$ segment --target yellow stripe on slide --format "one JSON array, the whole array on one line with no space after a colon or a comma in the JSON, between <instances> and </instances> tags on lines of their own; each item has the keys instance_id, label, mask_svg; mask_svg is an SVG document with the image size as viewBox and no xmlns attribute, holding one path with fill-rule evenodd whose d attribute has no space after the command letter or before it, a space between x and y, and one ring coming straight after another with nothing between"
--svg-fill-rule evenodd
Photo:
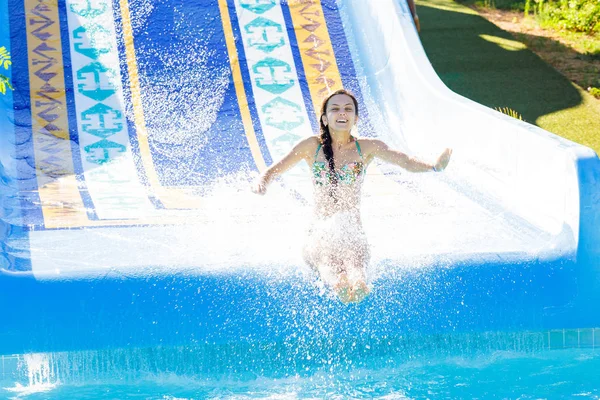
<instances>
[{"instance_id":1,"label":"yellow stripe on slide","mask_svg":"<svg viewBox=\"0 0 600 400\"><path fill-rule=\"evenodd\" d=\"M141 96L141 91L139 81L139 76L133 39L133 33L130 14L127 0L120 0L119 2L122 18L123 34L126 56L126 60L129 78L132 104L134 113L134 119L141 157L145 172L149 182L152 187L159 187L160 183L153 162L148 140L148 133L146 128Z\"/></svg>"},{"instance_id":2,"label":"yellow stripe on slide","mask_svg":"<svg viewBox=\"0 0 600 400\"><path fill-rule=\"evenodd\" d=\"M244 88L239 60L234 40L234 36L227 4L227 0L219 0L219 5L221 16L231 68L233 81L234 84L243 124L246 136L256 165L261 172L266 168L266 164L262 155L256 135L253 127L246 94Z\"/></svg>"},{"instance_id":3,"label":"yellow stripe on slide","mask_svg":"<svg viewBox=\"0 0 600 400\"><path fill-rule=\"evenodd\" d=\"M289 0L288 3L307 81L317 119L319 119L322 100L332 92L342 88L342 82L323 12L321 0Z\"/></svg>"},{"instance_id":4,"label":"yellow stripe on slide","mask_svg":"<svg viewBox=\"0 0 600 400\"><path fill-rule=\"evenodd\" d=\"M87 224L87 216L75 177L68 123L62 48L57 0L49 0L42 3L37 0L26 0L24 4L27 38L33 145L35 157L35 165L38 188L45 228L82 226Z\"/></svg>"}]
</instances>

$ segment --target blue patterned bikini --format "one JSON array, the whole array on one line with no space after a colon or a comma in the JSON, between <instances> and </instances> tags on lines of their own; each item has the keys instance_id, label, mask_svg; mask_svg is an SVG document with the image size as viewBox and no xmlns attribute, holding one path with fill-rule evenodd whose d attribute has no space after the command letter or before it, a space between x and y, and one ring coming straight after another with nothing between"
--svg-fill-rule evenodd
<instances>
[{"instance_id":1,"label":"blue patterned bikini","mask_svg":"<svg viewBox=\"0 0 600 400\"><path fill-rule=\"evenodd\" d=\"M358 140L355 140L357 151L362 161L348 163L342 166L339 170L334 172L336 175L338 182L350 185L356 182L358 178L363 178L365 170L364 160ZM314 182L318 185L326 185L330 183L330 175L331 173L326 162L318 161L316 160L322 146L320 143L315 154L315 160L312 166Z\"/></svg>"}]
</instances>

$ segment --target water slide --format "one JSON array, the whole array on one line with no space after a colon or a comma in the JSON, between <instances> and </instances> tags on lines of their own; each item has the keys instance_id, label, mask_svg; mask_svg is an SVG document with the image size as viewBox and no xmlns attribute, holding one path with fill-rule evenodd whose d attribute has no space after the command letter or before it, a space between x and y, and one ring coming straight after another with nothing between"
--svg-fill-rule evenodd
<instances>
[{"instance_id":1,"label":"water slide","mask_svg":"<svg viewBox=\"0 0 600 400\"><path fill-rule=\"evenodd\" d=\"M594 151L463 98L445 87L428 61L404 0L157 0L0 0L0 44L10 52L12 64L1 71L15 88L0 96L0 354L247 341L285 341L366 336L379 338L416 333L523 331L600 326L593 307L600 284L600 163ZM453 159L444 173L412 174L387 164L371 163L365 184L362 211L373 257L368 273L373 295L359 305L347 306L332 298L302 261L301 250L312 201L308 167L300 164L274 184L263 198L248 190L257 173L287 152L296 141L317 131L317 115L322 98L342 86L354 92L361 103L357 135L378 138L409 154L431 162L446 147L454 148Z\"/></svg>"}]
</instances>

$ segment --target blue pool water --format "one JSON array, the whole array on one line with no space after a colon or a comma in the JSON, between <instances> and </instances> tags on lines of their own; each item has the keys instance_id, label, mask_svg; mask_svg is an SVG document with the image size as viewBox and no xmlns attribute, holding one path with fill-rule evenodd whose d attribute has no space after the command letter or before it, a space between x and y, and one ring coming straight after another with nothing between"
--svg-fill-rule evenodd
<instances>
[{"instance_id":1,"label":"blue pool water","mask_svg":"<svg viewBox=\"0 0 600 400\"><path fill-rule=\"evenodd\" d=\"M151 399L337 399L360 398L401 399L521 399L600 398L600 353L594 348L550 349L544 333L492 334L401 338L368 344L359 341L324 346L318 349L278 344L222 346L208 345L189 347L118 350L41 354L25 357L3 359L4 371L0 381L0 398L47 399L119 399L128 398ZM16 363L16 368L6 368L11 363Z\"/></svg>"}]
</instances>

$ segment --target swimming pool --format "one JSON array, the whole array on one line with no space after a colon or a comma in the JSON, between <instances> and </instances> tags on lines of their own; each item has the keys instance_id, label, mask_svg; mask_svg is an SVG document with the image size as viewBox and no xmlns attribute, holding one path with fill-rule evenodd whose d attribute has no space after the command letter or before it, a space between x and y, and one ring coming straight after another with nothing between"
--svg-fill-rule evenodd
<instances>
[{"instance_id":1,"label":"swimming pool","mask_svg":"<svg viewBox=\"0 0 600 400\"><path fill-rule=\"evenodd\" d=\"M341 398L416 399L462 398L483 399L493 398L512 399L599 398L600 378L598 374L600 355L589 339L596 332L584 330L513 333L498 333L401 337L376 340L359 340L331 343L271 343L224 346L209 344L179 347L166 347L38 354L18 357L2 357L0 367L0 397L5 398L48 399L61 398L95 399L99 398L190 399L254 399Z\"/></svg>"}]
</instances>

